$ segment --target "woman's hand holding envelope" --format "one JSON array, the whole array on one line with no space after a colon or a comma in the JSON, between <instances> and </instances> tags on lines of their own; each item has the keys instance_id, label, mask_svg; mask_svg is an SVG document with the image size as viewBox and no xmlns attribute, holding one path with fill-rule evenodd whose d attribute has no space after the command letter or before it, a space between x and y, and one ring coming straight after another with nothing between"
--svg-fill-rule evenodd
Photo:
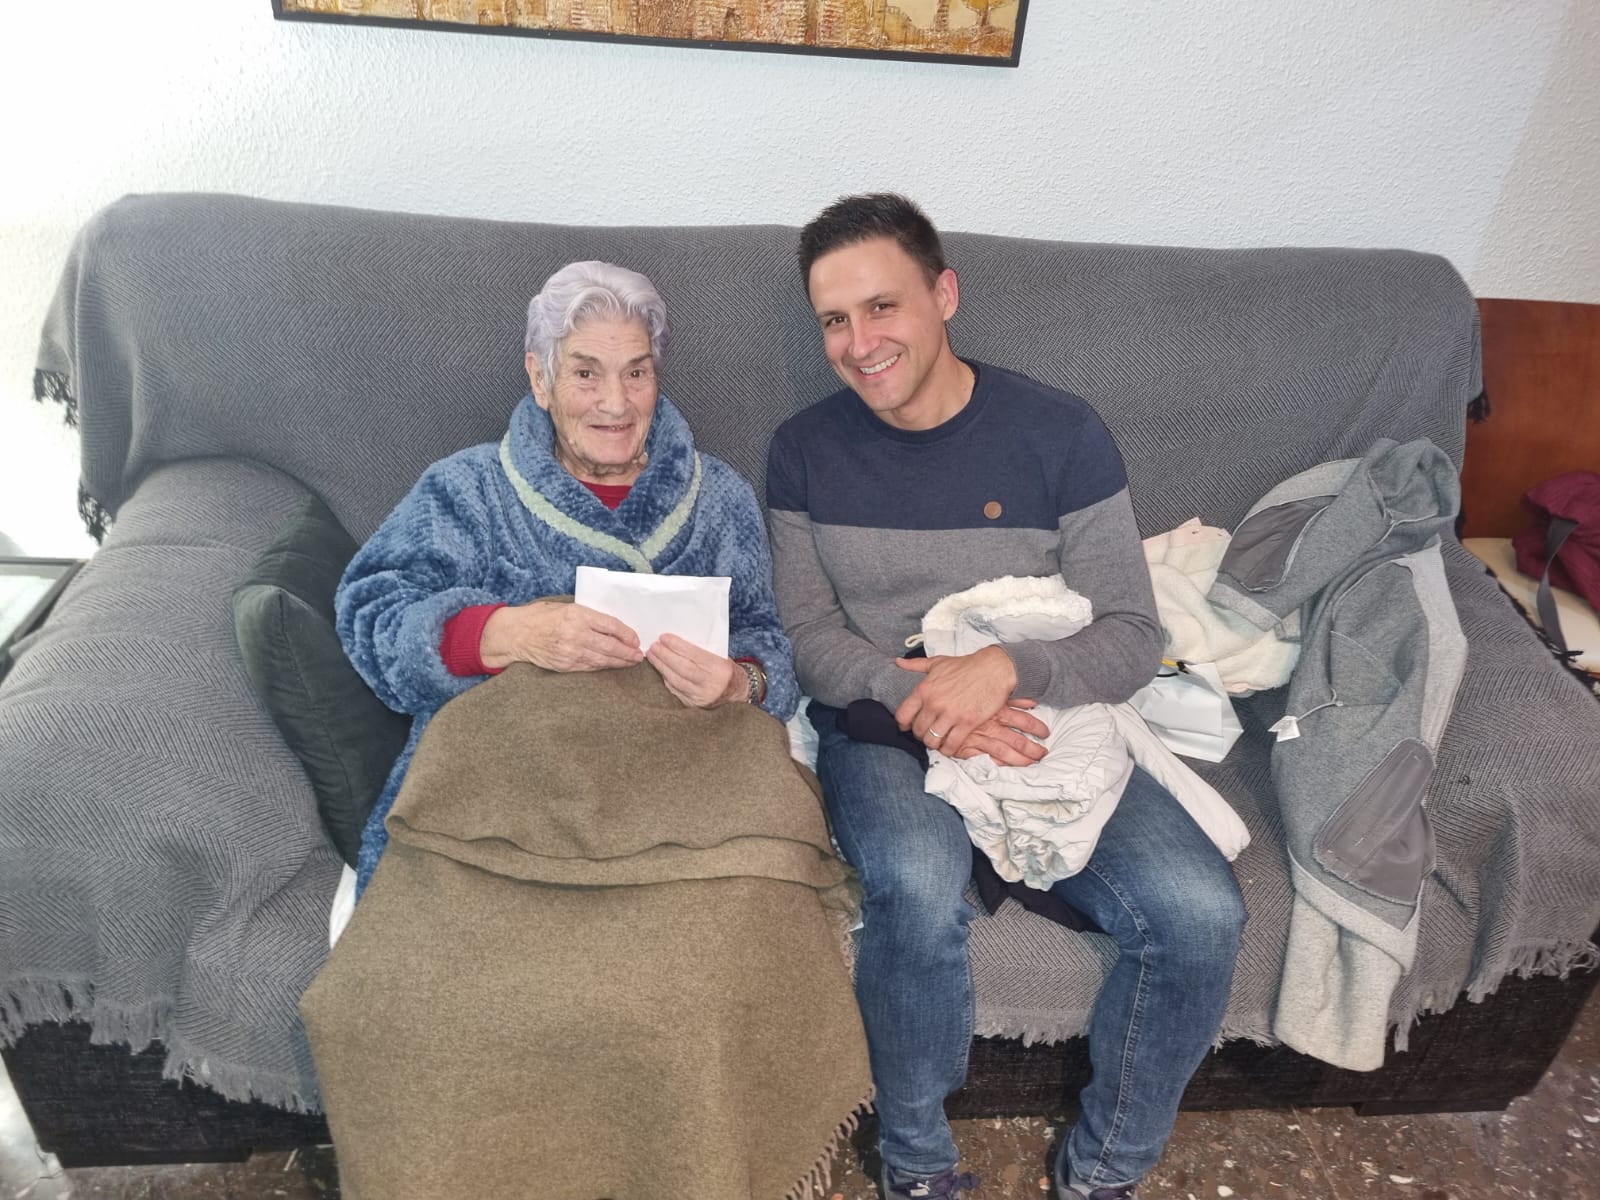
<instances>
[{"instance_id":1,"label":"woman's hand holding envelope","mask_svg":"<svg viewBox=\"0 0 1600 1200\"><path fill-rule=\"evenodd\" d=\"M520 660L557 672L601 670L635 665L644 659L635 631L618 619L577 604L537 600L527 604L500 608L490 617L483 630L479 653L485 666L498 669Z\"/></svg>"},{"instance_id":2,"label":"woman's hand holding envelope","mask_svg":"<svg viewBox=\"0 0 1600 1200\"><path fill-rule=\"evenodd\" d=\"M692 707L709 708L730 702L748 700L748 690L746 673L730 658L713 654L674 634L664 633L647 651L646 658L656 667L669 691L685 704Z\"/></svg>"}]
</instances>

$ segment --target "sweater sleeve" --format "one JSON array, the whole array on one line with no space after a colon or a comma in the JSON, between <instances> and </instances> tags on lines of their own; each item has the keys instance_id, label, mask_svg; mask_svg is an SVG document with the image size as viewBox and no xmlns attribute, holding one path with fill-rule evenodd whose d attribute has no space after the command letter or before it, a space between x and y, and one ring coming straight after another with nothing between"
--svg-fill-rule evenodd
<instances>
[{"instance_id":1,"label":"sweater sleeve","mask_svg":"<svg viewBox=\"0 0 1600 1200\"><path fill-rule=\"evenodd\" d=\"M894 712L909 695L923 676L898 668L894 659L848 627L844 611L817 551L809 514L803 458L781 428L768 451L768 519L772 545L774 586L786 633L793 645L795 668L801 689L824 703L841 708L858 699L875 699Z\"/></svg>"},{"instance_id":2,"label":"sweater sleeve","mask_svg":"<svg viewBox=\"0 0 1600 1200\"><path fill-rule=\"evenodd\" d=\"M490 668L483 663L481 655L482 636L489 619L503 604L470 605L445 621L439 653L449 673L456 676L492 675L501 673L505 668Z\"/></svg>"},{"instance_id":3,"label":"sweater sleeve","mask_svg":"<svg viewBox=\"0 0 1600 1200\"><path fill-rule=\"evenodd\" d=\"M1066 585L1089 599L1094 610L1091 624L1069 638L1053 641L1026 641L1003 645L1016 668L1017 682L1012 698L1029 698L1058 708L1096 702L1121 703L1150 681L1159 667L1163 638L1156 612L1153 590L1127 489L1060 519L1060 560Z\"/></svg>"},{"instance_id":4,"label":"sweater sleeve","mask_svg":"<svg viewBox=\"0 0 1600 1200\"><path fill-rule=\"evenodd\" d=\"M486 676L457 676L448 669L441 652L445 622L471 606L499 603L502 599L483 586L491 559L492 536L481 468L470 450L433 464L348 565L335 598L336 628L354 668L389 708L414 715L432 712Z\"/></svg>"},{"instance_id":5,"label":"sweater sleeve","mask_svg":"<svg viewBox=\"0 0 1600 1200\"><path fill-rule=\"evenodd\" d=\"M1047 642L1023 642L1004 645L1018 675L1012 698L1029 698L1050 706L1066 707L1089 703L1121 703L1152 679L1159 667L1163 642L1150 576L1129 494L1124 459L1110 431L1091 407L1081 401L1077 419L1064 429L1069 436L1052 461L1056 474L1058 561L1065 584L1092 602L1092 624L1069 638Z\"/></svg>"}]
</instances>

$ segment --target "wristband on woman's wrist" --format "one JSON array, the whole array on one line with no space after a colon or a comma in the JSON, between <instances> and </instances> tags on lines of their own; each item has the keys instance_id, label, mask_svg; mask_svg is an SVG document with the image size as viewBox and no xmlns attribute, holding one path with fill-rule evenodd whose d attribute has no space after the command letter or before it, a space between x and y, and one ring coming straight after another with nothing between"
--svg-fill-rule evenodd
<instances>
[{"instance_id":1,"label":"wristband on woman's wrist","mask_svg":"<svg viewBox=\"0 0 1600 1200\"><path fill-rule=\"evenodd\" d=\"M747 689L747 702L753 706L758 705L765 700L767 692L767 680L765 672L758 660L746 657L734 660L746 675Z\"/></svg>"}]
</instances>

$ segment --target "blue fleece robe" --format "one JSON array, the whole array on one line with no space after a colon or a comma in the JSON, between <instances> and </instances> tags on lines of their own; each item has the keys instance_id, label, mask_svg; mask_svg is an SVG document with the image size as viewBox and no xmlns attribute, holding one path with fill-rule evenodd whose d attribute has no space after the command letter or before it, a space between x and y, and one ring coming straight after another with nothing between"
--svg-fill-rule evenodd
<instances>
[{"instance_id":1,"label":"blue fleece robe","mask_svg":"<svg viewBox=\"0 0 1600 1200\"><path fill-rule=\"evenodd\" d=\"M763 708L781 721L792 715L799 697L789 642L782 631L771 586L771 566L760 510L750 487L728 464L694 450L688 425L664 395L659 398L647 439L648 464L619 508L609 509L556 460L552 421L530 394L518 404L503 442L473 446L433 464L349 564L335 597L337 630L350 661L387 707L414 716L411 734L365 827L357 869L359 887L364 889L387 843L385 821L424 728L443 704L488 676L457 677L447 670L439 653L445 622L466 607L490 603L523 604L541 597L571 595L578 565L672 575L730 576L730 655L759 659L769 680Z\"/></svg>"}]
</instances>

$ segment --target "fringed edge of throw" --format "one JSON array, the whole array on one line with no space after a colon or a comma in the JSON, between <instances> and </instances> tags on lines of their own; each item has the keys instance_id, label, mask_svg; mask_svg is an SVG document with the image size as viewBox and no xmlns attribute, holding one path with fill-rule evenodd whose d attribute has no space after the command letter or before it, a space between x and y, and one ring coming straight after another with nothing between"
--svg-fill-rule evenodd
<instances>
[{"instance_id":1,"label":"fringed edge of throw","mask_svg":"<svg viewBox=\"0 0 1600 1200\"><path fill-rule=\"evenodd\" d=\"M88 534L99 544L103 543L106 531L114 520L109 511L80 483L78 490L78 511Z\"/></svg>"},{"instance_id":2,"label":"fringed edge of throw","mask_svg":"<svg viewBox=\"0 0 1600 1200\"><path fill-rule=\"evenodd\" d=\"M1242 1024L1226 1020L1211 1047L1218 1050L1226 1043L1236 1041L1247 1041L1259 1046L1266 1047L1279 1046L1280 1040L1272 1034L1269 1025L1252 1023Z\"/></svg>"},{"instance_id":3,"label":"fringed edge of throw","mask_svg":"<svg viewBox=\"0 0 1600 1200\"><path fill-rule=\"evenodd\" d=\"M1021 1040L1025 1046L1040 1044L1055 1044L1087 1035L1087 1019L1062 1019L1051 1021L1009 1019L1002 1017L979 1018L975 1025L975 1033L979 1036ZM1267 1047L1279 1045L1279 1041L1272 1033L1269 1025L1253 1020L1226 1019L1212 1045L1214 1049L1233 1041L1243 1040Z\"/></svg>"},{"instance_id":4,"label":"fringed edge of throw","mask_svg":"<svg viewBox=\"0 0 1600 1200\"><path fill-rule=\"evenodd\" d=\"M15 1044L29 1026L42 1023L64 1023L76 1020L88 1020L89 1002L93 990L89 985L56 980L43 981L28 979L9 981L0 986L0 1042L8 1046ZM154 1038L153 1034L136 1043L131 1035L125 1038L136 1051L142 1049Z\"/></svg>"},{"instance_id":5,"label":"fringed edge of throw","mask_svg":"<svg viewBox=\"0 0 1600 1200\"><path fill-rule=\"evenodd\" d=\"M811 1167L784 1195L784 1200L810 1200L825 1194L831 1181L833 1165L838 1155L859 1127L868 1107L873 1103L875 1090L870 1087L865 1096L844 1121L839 1124L823 1150Z\"/></svg>"},{"instance_id":6,"label":"fringed edge of throw","mask_svg":"<svg viewBox=\"0 0 1600 1200\"><path fill-rule=\"evenodd\" d=\"M1453 1009L1463 993L1462 988L1458 987L1444 988L1430 992L1416 1002L1409 1014L1394 1020L1390 1032L1390 1040L1393 1052L1402 1053L1409 1051L1409 1034L1424 1017L1443 1014Z\"/></svg>"},{"instance_id":7,"label":"fringed edge of throw","mask_svg":"<svg viewBox=\"0 0 1600 1200\"><path fill-rule=\"evenodd\" d=\"M55 402L63 407L63 424L76 428L79 422L78 400L71 392L68 377L62 373L40 369L35 371L33 385L34 397L37 402Z\"/></svg>"},{"instance_id":8,"label":"fringed edge of throw","mask_svg":"<svg viewBox=\"0 0 1600 1200\"><path fill-rule=\"evenodd\" d=\"M277 1076L263 1077L259 1072L201 1055L183 1039L161 1038L169 1052L163 1068L163 1077L181 1082L194 1082L210 1088L226 1098L245 1102L256 1101L295 1113L317 1113L322 1111L321 1099L315 1088L305 1089L294 1079Z\"/></svg>"},{"instance_id":9,"label":"fringed edge of throw","mask_svg":"<svg viewBox=\"0 0 1600 1200\"><path fill-rule=\"evenodd\" d=\"M1475 1003L1494 993L1503 979L1513 975L1522 978L1545 976L1567 979L1573 970L1588 970L1600 967L1600 947L1587 940L1550 942L1527 945L1510 955L1496 972L1480 974L1466 989L1467 998Z\"/></svg>"},{"instance_id":10,"label":"fringed edge of throw","mask_svg":"<svg viewBox=\"0 0 1600 1200\"><path fill-rule=\"evenodd\" d=\"M1001 1017L978 1018L973 1031L978 1036L1021 1040L1025 1046L1060 1043L1084 1035L1087 1027L1085 1021L1068 1019L1042 1020L1035 1018L1020 1020Z\"/></svg>"},{"instance_id":11,"label":"fringed edge of throw","mask_svg":"<svg viewBox=\"0 0 1600 1200\"><path fill-rule=\"evenodd\" d=\"M1409 1033L1423 1018L1448 1012L1464 997L1471 1003L1480 1003L1496 992L1503 980L1510 977L1529 978L1541 976L1567 979L1573 971L1600 969L1600 947L1586 940L1529 944L1499 960L1493 969L1486 969L1460 987L1439 989L1420 999L1409 1015L1398 1020L1392 1029L1392 1044L1394 1052L1403 1053L1409 1049Z\"/></svg>"},{"instance_id":12,"label":"fringed edge of throw","mask_svg":"<svg viewBox=\"0 0 1600 1200\"><path fill-rule=\"evenodd\" d=\"M853 914L835 909L825 909L825 914L836 937L842 960L852 984L855 982L858 957L855 931L858 927L858 921L853 919Z\"/></svg>"},{"instance_id":13,"label":"fringed edge of throw","mask_svg":"<svg viewBox=\"0 0 1600 1200\"><path fill-rule=\"evenodd\" d=\"M203 1055L171 1031L171 1001L163 998L133 1008L96 1001L94 985L81 981L22 979L0 984L0 1044L14 1045L33 1024L80 1022L89 1024L91 1045L125 1045L135 1054L160 1041L167 1051L162 1070L163 1079L195 1082L211 1088L227 1099L245 1102L256 1101L298 1113L321 1112L320 1096L304 1091L295 1080L268 1076Z\"/></svg>"},{"instance_id":14,"label":"fringed edge of throw","mask_svg":"<svg viewBox=\"0 0 1600 1200\"><path fill-rule=\"evenodd\" d=\"M71 391L68 375L58 372L36 369L33 382L33 390L36 403L54 402L61 405L63 425L77 429L79 423L79 401ZM98 544L102 543L113 518L108 510L80 484L78 490L78 511L87 532Z\"/></svg>"}]
</instances>

